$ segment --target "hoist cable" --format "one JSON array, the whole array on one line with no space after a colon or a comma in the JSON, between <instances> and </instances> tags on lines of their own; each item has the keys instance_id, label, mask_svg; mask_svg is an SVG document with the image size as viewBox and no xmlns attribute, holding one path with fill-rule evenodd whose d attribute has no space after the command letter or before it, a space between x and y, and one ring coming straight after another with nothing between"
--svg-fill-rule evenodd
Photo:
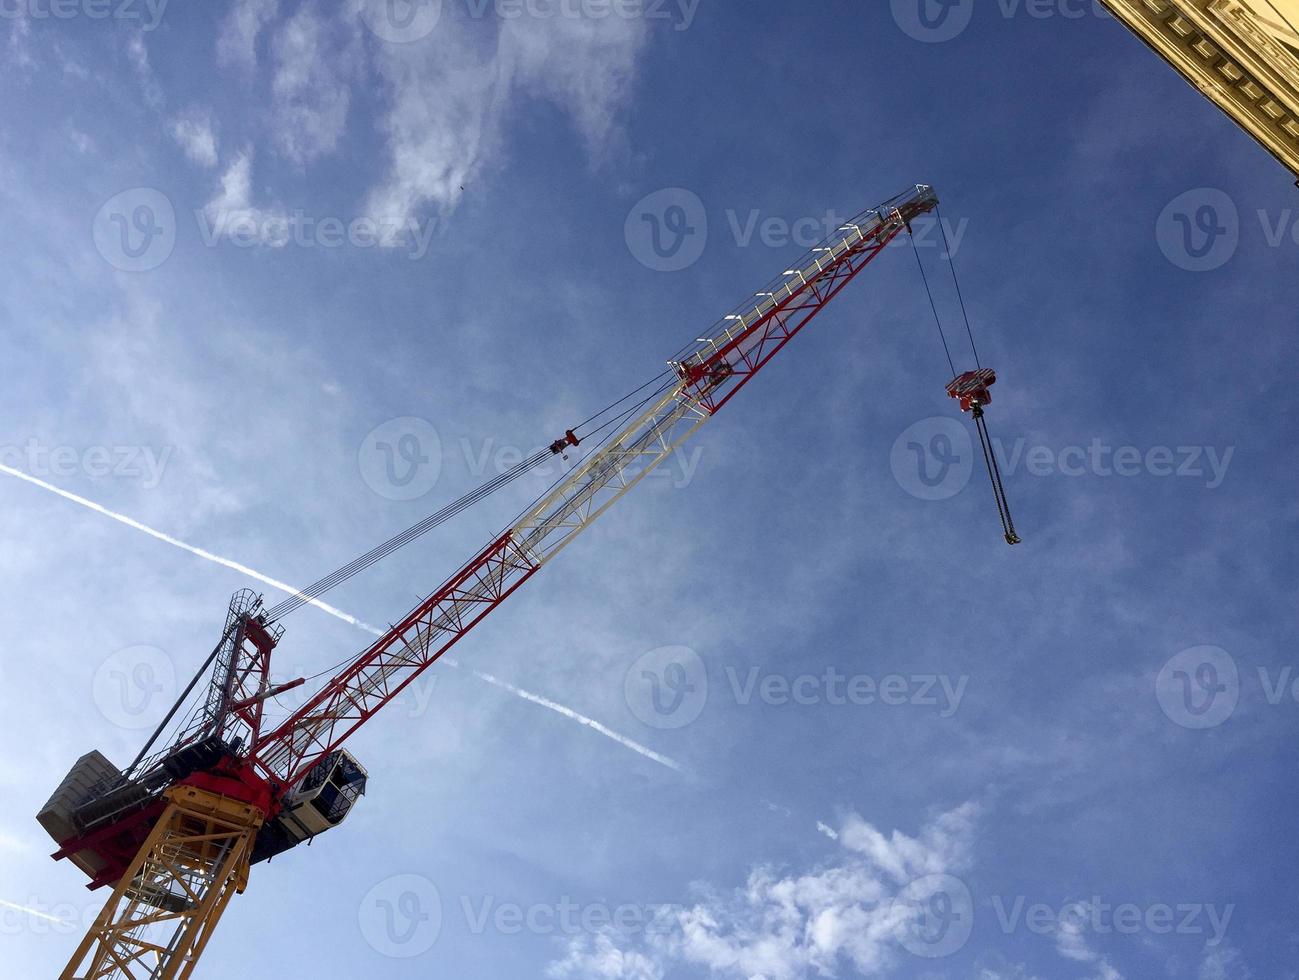
<instances>
[{"instance_id":1,"label":"hoist cable","mask_svg":"<svg viewBox=\"0 0 1299 980\"><path fill-rule=\"evenodd\" d=\"M974 340L970 321L955 268L954 257L942 219L940 209L935 205L935 214L943 239L944 247L948 260L965 324L971 348L978 368L982 367Z\"/></svg>"},{"instance_id":2,"label":"hoist cable","mask_svg":"<svg viewBox=\"0 0 1299 980\"><path fill-rule=\"evenodd\" d=\"M268 622L279 620L312 599L316 598L480 501L518 479L554 454L550 449L543 449L409 528L268 610L267 615Z\"/></svg>"},{"instance_id":3,"label":"hoist cable","mask_svg":"<svg viewBox=\"0 0 1299 980\"><path fill-rule=\"evenodd\" d=\"M583 442L591 442L604 430L620 423L674 386L678 382L674 379L662 385L639 402L624 411L618 416L606 422L602 426L585 437ZM334 674L355 662L365 655L371 648L367 647L332 666L308 676L304 679L309 682L327 674ZM539 501L554 490L563 480L567 478L567 474L562 474L555 483L536 499ZM646 384L641 386L629 395L618 401L615 406L635 394L643 390L655 381L664 376L661 375ZM511 524L516 523L528 510L524 510ZM281 708L285 706L281 703L276 695L273 699ZM537 500L529 505L529 510L536 506ZM601 444L608 443L608 436ZM598 418L598 415L592 418Z\"/></svg>"},{"instance_id":4,"label":"hoist cable","mask_svg":"<svg viewBox=\"0 0 1299 980\"><path fill-rule=\"evenodd\" d=\"M124 776L129 776L140 764L159 737L171 721L215 660L219 652L229 638L234 627L233 623L230 629L226 631L211 653L206 659L168 713L159 724L133 761L123 772Z\"/></svg>"},{"instance_id":5,"label":"hoist cable","mask_svg":"<svg viewBox=\"0 0 1299 980\"><path fill-rule=\"evenodd\" d=\"M579 433L582 428L597 420L614 408L638 394L672 372L666 371L659 375L607 406L599 412L573 427L573 431Z\"/></svg>"},{"instance_id":6,"label":"hoist cable","mask_svg":"<svg viewBox=\"0 0 1299 980\"><path fill-rule=\"evenodd\" d=\"M934 298L932 294L914 236L908 227L909 235L925 289L933 312L943 348L954 378L957 373L945 335Z\"/></svg>"},{"instance_id":7,"label":"hoist cable","mask_svg":"<svg viewBox=\"0 0 1299 980\"><path fill-rule=\"evenodd\" d=\"M546 447L409 528L267 610L267 622L279 620L452 518L513 482L556 454L553 449ZM657 382L670 372L664 372L620 398L579 425L575 429L588 425ZM640 402L584 437L590 439L627 416L672 385L671 380Z\"/></svg>"},{"instance_id":8,"label":"hoist cable","mask_svg":"<svg viewBox=\"0 0 1299 980\"><path fill-rule=\"evenodd\" d=\"M984 414L981 407L975 406L974 417L986 464L992 484L993 490L1007 543L1013 545L1021 542L1011 517L1002 479L994 448L984 420Z\"/></svg>"},{"instance_id":9,"label":"hoist cable","mask_svg":"<svg viewBox=\"0 0 1299 980\"><path fill-rule=\"evenodd\" d=\"M638 403L627 409L620 415L604 423L601 427L585 437L584 442L591 443L604 430L616 425L620 425L631 416L640 411L651 402L679 383L675 377L652 392ZM514 526L568 478L568 473L563 474L511 521L510 526ZM614 433L610 433L597 444L597 451L609 443ZM591 458L592 452L585 458Z\"/></svg>"}]
</instances>

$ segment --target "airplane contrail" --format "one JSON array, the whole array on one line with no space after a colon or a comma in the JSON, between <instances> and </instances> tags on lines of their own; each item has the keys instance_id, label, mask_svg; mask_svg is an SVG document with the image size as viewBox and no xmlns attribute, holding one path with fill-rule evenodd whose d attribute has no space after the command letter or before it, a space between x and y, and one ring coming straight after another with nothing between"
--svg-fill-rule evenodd
<instances>
[{"instance_id":1,"label":"airplane contrail","mask_svg":"<svg viewBox=\"0 0 1299 980\"><path fill-rule=\"evenodd\" d=\"M270 587L306 599L296 588L259 572L243 564L189 544L88 499L1 463L0 471L36 486L182 550L250 577ZM563 705L515 686L488 674L473 669L472 674L486 683L499 687L519 698L544 707L582 725L655 762L679 773L690 773L685 766ZM384 636L384 631L316 598L309 598L308 603L324 612L374 636ZM443 658L450 666L459 667L459 663L449 658Z\"/></svg>"},{"instance_id":2,"label":"airplane contrail","mask_svg":"<svg viewBox=\"0 0 1299 980\"><path fill-rule=\"evenodd\" d=\"M294 587L263 574L243 564L191 545L176 538L147 526L127 516L111 510L97 503L1 463L0 471L18 478L142 532L156 539L210 561L246 575L268 586L305 599ZM346 613L315 598L306 600L317 608L357 627L371 631L375 628Z\"/></svg>"},{"instance_id":3,"label":"airplane contrail","mask_svg":"<svg viewBox=\"0 0 1299 980\"><path fill-rule=\"evenodd\" d=\"M36 909L25 906L0 899L0 906L51 922L61 925L69 925L74 924L69 920L63 919L40 911Z\"/></svg>"},{"instance_id":4,"label":"airplane contrail","mask_svg":"<svg viewBox=\"0 0 1299 980\"><path fill-rule=\"evenodd\" d=\"M685 766L668 757L655 752L640 744L608 728L602 724L567 707L540 696L524 690L484 672L473 670L473 675L490 684L500 687L514 695L547 708L596 731L634 751L677 772L685 774L691 772Z\"/></svg>"}]
</instances>

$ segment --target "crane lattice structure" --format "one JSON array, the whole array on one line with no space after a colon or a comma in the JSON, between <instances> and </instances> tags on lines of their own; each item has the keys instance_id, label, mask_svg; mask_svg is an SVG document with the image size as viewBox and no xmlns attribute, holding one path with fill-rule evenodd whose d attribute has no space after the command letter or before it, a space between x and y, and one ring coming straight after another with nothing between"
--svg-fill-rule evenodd
<instances>
[{"instance_id":1,"label":"crane lattice structure","mask_svg":"<svg viewBox=\"0 0 1299 980\"><path fill-rule=\"evenodd\" d=\"M931 187L919 185L885 204L864 212L715 324L706 337L680 350L648 395L593 433L570 432L517 470L579 445L596 445L564 478L371 645L349 660L280 724L266 724L266 700L304 681L272 684L271 657L282 635L279 616L467 504L457 503L270 611L248 590L235 594L220 641L174 709L173 716L204 676L209 682L175 740L150 756L153 739L126 770L119 770L97 751L81 758L37 818L60 846L54 857L70 860L89 876L91 888L112 887L111 895L62 975L63 980L171 980L190 977L231 896L246 888L251 866L339 825L366 789L366 771L343 747L348 739L720 410L914 220L938 207Z\"/></svg>"}]
</instances>

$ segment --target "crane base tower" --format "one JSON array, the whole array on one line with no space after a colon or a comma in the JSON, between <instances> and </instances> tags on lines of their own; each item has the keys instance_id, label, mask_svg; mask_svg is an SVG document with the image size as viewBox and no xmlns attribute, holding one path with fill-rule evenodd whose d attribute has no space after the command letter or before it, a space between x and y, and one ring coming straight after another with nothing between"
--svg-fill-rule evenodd
<instances>
[{"instance_id":1,"label":"crane base tower","mask_svg":"<svg viewBox=\"0 0 1299 980\"><path fill-rule=\"evenodd\" d=\"M264 813L252 804L185 784L165 791L167 806L135 860L107 902L59 980L180 980L190 977L209 938L231 898L247 886L254 841L264 821Z\"/></svg>"}]
</instances>

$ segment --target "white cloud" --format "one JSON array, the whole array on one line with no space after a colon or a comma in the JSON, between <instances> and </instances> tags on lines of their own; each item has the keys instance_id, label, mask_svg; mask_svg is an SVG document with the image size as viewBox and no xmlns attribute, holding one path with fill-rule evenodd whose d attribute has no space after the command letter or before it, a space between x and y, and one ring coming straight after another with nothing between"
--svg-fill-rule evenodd
<instances>
[{"instance_id":1,"label":"white cloud","mask_svg":"<svg viewBox=\"0 0 1299 980\"><path fill-rule=\"evenodd\" d=\"M75 127L70 125L68 128L68 136L71 143L81 155L87 155L96 152L96 145L94 140L87 134Z\"/></svg>"},{"instance_id":2,"label":"white cloud","mask_svg":"<svg viewBox=\"0 0 1299 980\"><path fill-rule=\"evenodd\" d=\"M588 944L572 944L565 959L552 963L547 969L547 976L552 978L587 977L603 980L661 980L665 971L649 957L642 954L620 950L607 935L600 935Z\"/></svg>"},{"instance_id":3,"label":"white cloud","mask_svg":"<svg viewBox=\"0 0 1299 980\"><path fill-rule=\"evenodd\" d=\"M286 218L281 211L257 207L252 204L252 175L253 155L251 150L245 150L235 157L220 179L220 191L205 207L203 212L207 226L204 230L204 235L213 239L233 234L247 235L266 244L285 245L288 239L274 234L276 228L284 229Z\"/></svg>"},{"instance_id":4,"label":"white cloud","mask_svg":"<svg viewBox=\"0 0 1299 980\"><path fill-rule=\"evenodd\" d=\"M364 211L390 228L403 229L427 207L445 214L456 208L466 187L503 152L505 131L513 113L527 111L530 100L541 99L567 112L593 160L604 160L620 142L617 115L628 104L650 32L644 17L529 16L498 21L484 54L483 23L466 23L445 12L432 34L413 44L382 43L366 33L357 3L335 5L303 4L276 30L269 49L273 70L269 118L273 146L287 159L304 166L336 151L346 132L354 85L376 75L386 104L375 123L386 148L386 171L369 192ZM278 0L240 0L223 23L217 45L219 62L251 73L257 68L259 40L280 12Z\"/></svg>"},{"instance_id":5,"label":"white cloud","mask_svg":"<svg viewBox=\"0 0 1299 980\"><path fill-rule=\"evenodd\" d=\"M164 101L162 90L153 73L148 56L148 52L141 33L133 33L127 45L127 54L142 88L145 98L149 105L155 108L161 107Z\"/></svg>"},{"instance_id":6,"label":"white cloud","mask_svg":"<svg viewBox=\"0 0 1299 980\"><path fill-rule=\"evenodd\" d=\"M664 912L636 938L609 934L572 940L563 958L550 964L547 975L557 980L641 980L663 977L673 965L701 967L720 977L790 980L802 977L834 975L844 961L865 976L879 976L896 963L913 922L903 907L892 902L909 882L933 874L957 874L968 869L979 807L969 802L931 821L916 838L896 831L887 837L856 814L847 818L838 832L842 849L836 861L803 874L784 876L767 867L754 869L744 886L726 894L702 887L696 903Z\"/></svg>"},{"instance_id":7,"label":"white cloud","mask_svg":"<svg viewBox=\"0 0 1299 980\"><path fill-rule=\"evenodd\" d=\"M514 72L514 80L527 94L544 96L570 113L591 152L598 155L614 134L617 114L630 99L637 72L639 57L649 40L648 26L643 18L613 17L599 19L560 16L545 18L519 18L503 22L498 58Z\"/></svg>"},{"instance_id":8,"label":"white cloud","mask_svg":"<svg viewBox=\"0 0 1299 980\"><path fill-rule=\"evenodd\" d=\"M392 103L379 125L386 138L390 162L388 175L371 193L367 212L375 216L404 224L421 206L431 203L448 212L460 201L460 188L472 180L485 158L499 141L499 108L509 87L495 61L479 63L467 45L443 42L434 58L419 45L404 46L381 54L379 70L391 89ZM442 27L434 37L443 39Z\"/></svg>"},{"instance_id":9,"label":"white cloud","mask_svg":"<svg viewBox=\"0 0 1299 980\"><path fill-rule=\"evenodd\" d=\"M28 41L30 33L30 23L25 15L20 15L11 20L8 45L11 65L18 68L28 71L35 67L35 60L32 55Z\"/></svg>"},{"instance_id":10,"label":"white cloud","mask_svg":"<svg viewBox=\"0 0 1299 980\"><path fill-rule=\"evenodd\" d=\"M647 25L639 18L530 17L502 22L493 53L485 58L474 53L477 44L461 25L445 15L432 35L420 44L384 45L377 51L378 70L392 90L392 103L380 125L388 143L390 172L371 194L369 213L393 219L400 227L419 208L432 205L447 213L459 203L463 187L473 180L501 148L503 131L511 112L525 109L528 95L552 102L571 116L591 153L598 158L616 138L616 116L628 101L648 35Z\"/></svg>"},{"instance_id":11,"label":"white cloud","mask_svg":"<svg viewBox=\"0 0 1299 980\"><path fill-rule=\"evenodd\" d=\"M1198 972L1198 980L1250 980L1253 975L1244 962L1239 950L1231 947L1219 946L1207 948Z\"/></svg>"},{"instance_id":12,"label":"white cloud","mask_svg":"<svg viewBox=\"0 0 1299 980\"><path fill-rule=\"evenodd\" d=\"M273 42L274 74L272 89L274 100L275 129L274 138L285 156L298 163L306 163L334 151L344 132L351 101L351 86L359 61L360 52L354 26L333 19L322 20L311 6L305 5L281 27Z\"/></svg>"},{"instance_id":13,"label":"white cloud","mask_svg":"<svg viewBox=\"0 0 1299 980\"><path fill-rule=\"evenodd\" d=\"M218 162L218 143L211 120L207 115L199 112L191 112L174 120L171 126L171 134L190 160L202 167L215 167Z\"/></svg>"},{"instance_id":14,"label":"white cloud","mask_svg":"<svg viewBox=\"0 0 1299 980\"><path fill-rule=\"evenodd\" d=\"M1122 975L1100 954L1091 947L1086 936L1086 927L1090 917L1092 908L1088 902L1077 902L1069 906L1061 916L1055 936L1057 952L1064 958L1077 962L1095 965L1096 971L1095 980L1123 980Z\"/></svg>"},{"instance_id":15,"label":"white cloud","mask_svg":"<svg viewBox=\"0 0 1299 980\"><path fill-rule=\"evenodd\" d=\"M238 0L222 26L217 41L217 60L223 66L239 68L251 73L256 68L257 60L256 46L259 35L266 25L275 17L278 10L278 0Z\"/></svg>"},{"instance_id":16,"label":"white cloud","mask_svg":"<svg viewBox=\"0 0 1299 980\"><path fill-rule=\"evenodd\" d=\"M1022 963L1009 967L981 967L974 980L1037 980Z\"/></svg>"}]
</instances>

